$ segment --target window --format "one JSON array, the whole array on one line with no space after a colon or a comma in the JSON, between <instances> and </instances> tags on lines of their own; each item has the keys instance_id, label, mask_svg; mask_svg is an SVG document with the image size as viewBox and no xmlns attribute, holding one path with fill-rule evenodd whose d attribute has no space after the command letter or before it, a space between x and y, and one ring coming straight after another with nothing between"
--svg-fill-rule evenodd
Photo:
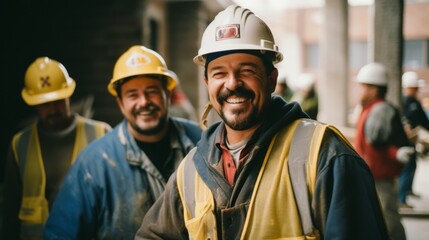
<instances>
[{"instance_id":1,"label":"window","mask_svg":"<svg viewBox=\"0 0 429 240\"><path fill-rule=\"evenodd\" d=\"M318 67L319 63L319 45L317 44L307 44L306 47L306 67L312 69L314 69Z\"/></svg>"},{"instance_id":2,"label":"window","mask_svg":"<svg viewBox=\"0 0 429 240\"><path fill-rule=\"evenodd\" d=\"M421 68L428 64L426 62L426 56L423 56L427 53L426 48L428 40L406 40L404 41L403 58L403 66L407 68Z\"/></svg>"},{"instance_id":3,"label":"window","mask_svg":"<svg viewBox=\"0 0 429 240\"><path fill-rule=\"evenodd\" d=\"M367 55L368 55L367 51L368 46L367 42L362 41L358 42L354 41L356 42L350 42L349 45L349 64L350 68L355 69L359 69L364 66L367 62Z\"/></svg>"}]
</instances>

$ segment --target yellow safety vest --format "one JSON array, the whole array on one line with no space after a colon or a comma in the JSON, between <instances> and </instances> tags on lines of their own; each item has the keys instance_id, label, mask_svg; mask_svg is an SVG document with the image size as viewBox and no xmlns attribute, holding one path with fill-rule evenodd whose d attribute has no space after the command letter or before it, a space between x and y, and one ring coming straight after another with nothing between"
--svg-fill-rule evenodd
<instances>
[{"instance_id":1,"label":"yellow safety vest","mask_svg":"<svg viewBox=\"0 0 429 240\"><path fill-rule=\"evenodd\" d=\"M23 194L21 206L19 213L19 218L21 222L21 235L28 236L32 236L41 234L49 213L48 202L45 196L46 178L45 170L38 136L37 124L33 124L28 134L21 132L15 135L12 141L12 146L14 155L20 169L23 185ZM83 117L77 115L76 136L73 151L70 161L72 165L80 151L84 149L88 144L88 139L91 141L105 134L105 125L97 122L95 125L86 125ZM23 147L19 144L27 144ZM18 152L19 148L22 152Z\"/></svg>"},{"instance_id":2,"label":"yellow safety vest","mask_svg":"<svg viewBox=\"0 0 429 240\"><path fill-rule=\"evenodd\" d=\"M295 120L291 126L280 131L271 141L253 191L250 204L242 234L240 239L320 239L318 230L313 227L310 212L310 204L315 183L319 150L326 127L334 131L351 146L346 139L335 127L307 119ZM195 240L210 239L217 239L217 234L214 198L210 190L198 174L192 159L196 149L194 148L180 165L177 174L177 185L182 203L184 203L184 219L190 238ZM295 179L301 177L305 179L300 182Z\"/></svg>"}]
</instances>

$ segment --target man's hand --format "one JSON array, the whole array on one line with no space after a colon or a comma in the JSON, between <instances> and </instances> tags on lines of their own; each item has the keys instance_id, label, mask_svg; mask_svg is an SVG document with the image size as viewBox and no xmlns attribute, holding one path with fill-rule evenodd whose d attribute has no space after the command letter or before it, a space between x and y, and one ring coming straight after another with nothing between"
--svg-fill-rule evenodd
<instances>
[{"instance_id":1,"label":"man's hand","mask_svg":"<svg viewBox=\"0 0 429 240\"><path fill-rule=\"evenodd\" d=\"M414 147L406 146L399 148L397 152L396 157L398 161L404 164L408 163L415 154L415 150Z\"/></svg>"}]
</instances>

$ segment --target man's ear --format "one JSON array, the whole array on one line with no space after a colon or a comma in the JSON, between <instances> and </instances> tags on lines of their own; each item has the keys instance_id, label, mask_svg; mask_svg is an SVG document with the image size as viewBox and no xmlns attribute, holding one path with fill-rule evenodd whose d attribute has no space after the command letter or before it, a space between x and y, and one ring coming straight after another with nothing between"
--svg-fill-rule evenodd
<instances>
[{"instance_id":1,"label":"man's ear","mask_svg":"<svg viewBox=\"0 0 429 240\"><path fill-rule=\"evenodd\" d=\"M276 68L275 67L271 73L270 73L268 77L269 81L270 93L273 93L275 90L277 82L278 74L278 69Z\"/></svg>"}]
</instances>

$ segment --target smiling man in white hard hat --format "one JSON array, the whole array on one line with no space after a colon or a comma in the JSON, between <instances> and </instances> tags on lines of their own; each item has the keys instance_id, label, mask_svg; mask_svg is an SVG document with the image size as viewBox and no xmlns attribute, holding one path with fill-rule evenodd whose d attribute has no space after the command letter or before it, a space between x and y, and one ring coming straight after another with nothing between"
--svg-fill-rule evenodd
<instances>
[{"instance_id":1,"label":"smiling man in white hard hat","mask_svg":"<svg viewBox=\"0 0 429 240\"><path fill-rule=\"evenodd\" d=\"M320 239L387 239L384 221L371 174L367 166L339 131L335 128L310 119L296 103L288 103L278 96L272 95L277 81L278 72L274 65L283 59L279 51L269 27L258 17L248 9L233 5L220 12L205 30L198 55L194 59L194 63L205 67L205 80L211 104L222 120L211 125L203 134L199 143L184 159L175 174L171 177L163 194L148 212L135 239Z\"/></svg>"}]
</instances>

